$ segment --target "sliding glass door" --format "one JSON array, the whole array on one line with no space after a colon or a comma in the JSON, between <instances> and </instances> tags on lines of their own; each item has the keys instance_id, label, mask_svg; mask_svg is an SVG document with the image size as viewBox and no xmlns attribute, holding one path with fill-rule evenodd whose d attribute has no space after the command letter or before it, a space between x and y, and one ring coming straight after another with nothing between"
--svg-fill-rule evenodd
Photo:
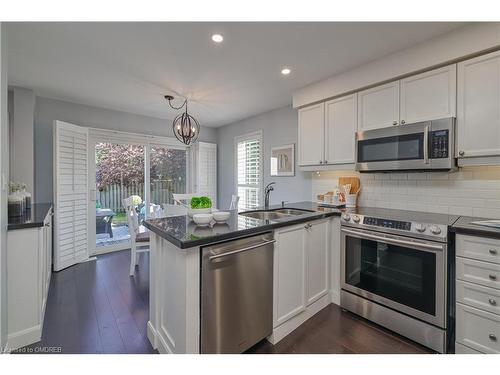
<instances>
[{"instance_id":1,"label":"sliding glass door","mask_svg":"<svg viewBox=\"0 0 500 375\"><path fill-rule=\"evenodd\" d=\"M130 231L124 206L123 199L134 195L138 211L144 218L144 183L145 147L141 145L104 142L97 142L95 146L95 225L95 243L96 249L107 247L124 248L129 246L130 236Z\"/></svg>"},{"instance_id":2,"label":"sliding glass door","mask_svg":"<svg viewBox=\"0 0 500 375\"><path fill-rule=\"evenodd\" d=\"M134 196L134 202L140 222L151 216L165 204L172 204L172 193L186 193L188 184L187 177L187 148L173 144L159 143L156 137L154 143L149 141L151 137L115 132L110 132L98 130L91 130L91 140L89 144L89 184L90 188L89 219L89 241L91 254L100 254L106 252L130 248L130 230L125 209L123 205L123 199ZM139 231L146 229L139 226Z\"/></svg>"},{"instance_id":3,"label":"sliding glass door","mask_svg":"<svg viewBox=\"0 0 500 375\"><path fill-rule=\"evenodd\" d=\"M173 204L172 193L186 193L187 181L187 151L184 149L178 149L159 145L155 145L150 148L149 156L150 164L149 184L150 188L150 202L153 207L160 206L164 204Z\"/></svg>"}]
</instances>

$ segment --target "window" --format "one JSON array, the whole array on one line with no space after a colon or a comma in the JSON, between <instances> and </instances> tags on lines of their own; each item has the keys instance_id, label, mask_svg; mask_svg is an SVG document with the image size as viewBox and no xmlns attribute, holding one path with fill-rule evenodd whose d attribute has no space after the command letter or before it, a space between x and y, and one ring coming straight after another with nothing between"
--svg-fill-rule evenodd
<instances>
[{"instance_id":1,"label":"window","mask_svg":"<svg viewBox=\"0 0 500 375\"><path fill-rule=\"evenodd\" d=\"M254 209L261 205L262 181L262 131L253 133L235 138L235 142L237 163L236 164L236 190L239 197L238 209L243 210Z\"/></svg>"}]
</instances>

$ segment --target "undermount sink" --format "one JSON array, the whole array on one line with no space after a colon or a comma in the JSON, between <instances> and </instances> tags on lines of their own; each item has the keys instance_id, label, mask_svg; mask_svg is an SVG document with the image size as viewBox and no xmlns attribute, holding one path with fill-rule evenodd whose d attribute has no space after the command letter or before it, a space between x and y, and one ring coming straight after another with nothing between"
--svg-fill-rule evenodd
<instances>
[{"instance_id":1,"label":"undermount sink","mask_svg":"<svg viewBox=\"0 0 500 375\"><path fill-rule=\"evenodd\" d=\"M269 220L273 221L290 217L297 216L309 213L314 212L314 211L300 209L286 208L281 209L265 210L261 210L251 211L239 213L240 215L257 219L264 220Z\"/></svg>"}]
</instances>

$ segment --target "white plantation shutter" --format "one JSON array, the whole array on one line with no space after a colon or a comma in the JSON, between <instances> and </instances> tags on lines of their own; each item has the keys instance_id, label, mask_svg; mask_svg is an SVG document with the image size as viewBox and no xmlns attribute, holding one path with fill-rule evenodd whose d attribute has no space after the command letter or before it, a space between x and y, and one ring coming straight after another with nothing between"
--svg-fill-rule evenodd
<instances>
[{"instance_id":1,"label":"white plantation shutter","mask_svg":"<svg viewBox=\"0 0 500 375\"><path fill-rule=\"evenodd\" d=\"M54 257L54 270L58 271L88 258L88 210L89 204L88 181L88 129L60 121L55 121L54 126L54 183L55 222Z\"/></svg>"},{"instance_id":2,"label":"white plantation shutter","mask_svg":"<svg viewBox=\"0 0 500 375\"><path fill-rule=\"evenodd\" d=\"M262 135L260 131L252 134L236 138L236 148L237 164L236 168L237 194L240 198L238 208L242 210L254 209L261 205L262 175Z\"/></svg>"},{"instance_id":3,"label":"white plantation shutter","mask_svg":"<svg viewBox=\"0 0 500 375\"><path fill-rule=\"evenodd\" d=\"M203 142L199 142L195 145L196 153L196 168L197 172L196 181L196 186L194 191L209 197L212 201L212 206L217 208L217 145L215 144Z\"/></svg>"}]
</instances>

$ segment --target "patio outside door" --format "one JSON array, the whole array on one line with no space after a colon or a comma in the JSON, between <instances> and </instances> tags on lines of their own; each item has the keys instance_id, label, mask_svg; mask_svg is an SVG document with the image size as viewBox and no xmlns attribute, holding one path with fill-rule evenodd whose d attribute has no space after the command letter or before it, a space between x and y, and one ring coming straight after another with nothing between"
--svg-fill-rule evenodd
<instances>
[{"instance_id":1,"label":"patio outside door","mask_svg":"<svg viewBox=\"0 0 500 375\"><path fill-rule=\"evenodd\" d=\"M95 250L97 254L110 251L125 249L130 247L130 229L128 225L126 212L122 202L125 197L135 196L136 208L140 216L144 217L145 209L145 175L144 171L145 157L145 146L131 143L93 142L93 157L95 161L95 172L93 172L95 179L91 184L95 187L91 193L92 207L90 207L91 213L95 212L95 216L91 214L90 223L94 236Z\"/></svg>"},{"instance_id":2,"label":"patio outside door","mask_svg":"<svg viewBox=\"0 0 500 375\"><path fill-rule=\"evenodd\" d=\"M187 171L188 155L186 148L173 144L152 142L147 138L124 133L114 132L110 134L100 130L92 129L89 145L89 179L90 192L89 215L89 241L91 254L98 254L130 248L130 230L122 200L130 196L135 196L136 209L140 221L149 217L164 204L172 204L172 193L185 193L188 183L188 175ZM138 230L146 230L142 226Z\"/></svg>"}]
</instances>

